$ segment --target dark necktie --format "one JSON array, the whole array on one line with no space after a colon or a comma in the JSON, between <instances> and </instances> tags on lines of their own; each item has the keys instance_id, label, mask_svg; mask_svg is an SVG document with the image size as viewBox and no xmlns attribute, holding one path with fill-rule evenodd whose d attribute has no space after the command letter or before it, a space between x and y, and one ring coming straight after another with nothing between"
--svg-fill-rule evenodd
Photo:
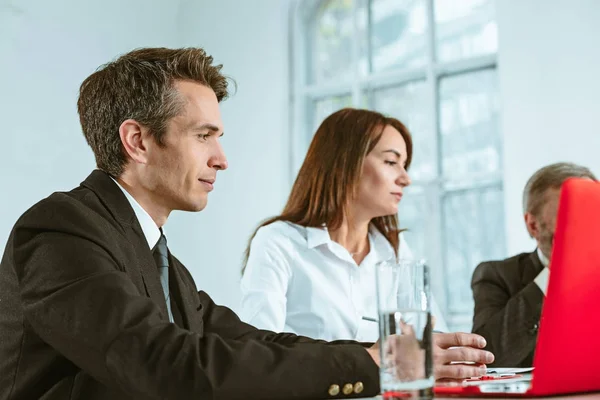
<instances>
[{"instance_id":1,"label":"dark necktie","mask_svg":"<svg viewBox=\"0 0 600 400\"><path fill-rule=\"evenodd\" d=\"M173 317L171 308L169 286L169 269L168 252L166 238L162 233L161 229L161 235L159 239L152 252L159 272L161 283L163 290L166 302L169 320L171 322L173 322Z\"/></svg>"}]
</instances>

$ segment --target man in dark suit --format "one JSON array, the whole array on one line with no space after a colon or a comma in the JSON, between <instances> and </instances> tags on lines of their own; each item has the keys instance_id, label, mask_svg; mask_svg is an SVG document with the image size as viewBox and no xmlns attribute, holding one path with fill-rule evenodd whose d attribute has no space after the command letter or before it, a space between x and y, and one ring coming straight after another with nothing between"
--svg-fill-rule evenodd
<instances>
[{"instance_id":1,"label":"man in dark suit","mask_svg":"<svg viewBox=\"0 0 600 400\"><path fill-rule=\"evenodd\" d=\"M95 155L98 168L74 190L53 194L35 205L21 216L12 230L0 266L0 400L35 399L280 399L372 396L378 392L379 344L363 345L353 342L326 342L260 330L241 322L232 310L216 305L204 291L198 291L188 270L169 252L162 228L172 210L199 211L204 208L218 172L228 167L219 139L223 131L218 103L227 96L227 81L202 49L136 49L108 64L87 78L81 86L78 107L83 132ZM435 370L437 378L478 375L482 364L464 367L450 365L451 361L462 360L483 363L493 360L491 354L479 348L486 346L482 338L474 334L436 335L434 350Z\"/></svg>"},{"instance_id":2,"label":"man in dark suit","mask_svg":"<svg viewBox=\"0 0 600 400\"><path fill-rule=\"evenodd\" d=\"M473 332L481 335L487 339L487 349L495 354L495 362L491 365L501 367L528 367L532 366L542 306L546 293L550 270L550 261L561 185L566 179L574 177L597 180L591 171L584 167L570 163L557 163L541 168L528 181L523 192L523 209L526 226L530 236L537 241L537 249L530 253L523 253L501 261L490 261L481 263L474 271L471 285L475 304L473 324Z\"/></svg>"}]
</instances>

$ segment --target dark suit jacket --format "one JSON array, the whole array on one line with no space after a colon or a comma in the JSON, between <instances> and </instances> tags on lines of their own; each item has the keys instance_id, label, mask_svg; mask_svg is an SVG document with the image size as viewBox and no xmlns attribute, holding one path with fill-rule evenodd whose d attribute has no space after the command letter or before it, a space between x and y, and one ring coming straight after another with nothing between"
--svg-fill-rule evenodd
<instances>
[{"instance_id":1,"label":"dark suit jacket","mask_svg":"<svg viewBox=\"0 0 600 400\"><path fill-rule=\"evenodd\" d=\"M197 290L189 272L174 256L170 258L172 280L181 313L181 326L169 323L157 268L141 228L127 199L106 173L96 170L79 187L69 192L55 193L33 206L17 222L10 236L0 266L0 399L86 399L276 399L327 398L330 385L363 382L364 390L360 396L373 396L379 391L378 368L362 346L353 342L324 343L293 335L259 330L242 322L227 308L216 305L206 293Z\"/></svg>"},{"instance_id":2,"label":"dark suit jacket","mask_svg":"<svg viewBox=\"0 0 600 400\"><path fill-rule=\"evenodd\" d=\"M487 341L487 349L495 354L495 362L491 365L499 367L528 367L532 365L544 295L533 279L544 269L536 251L532 253L523 253L502 261L493 261L481 263L474 271L471 284L475 305L473 324L473 332L482 335Z\"/></svg>"}]
</instances>

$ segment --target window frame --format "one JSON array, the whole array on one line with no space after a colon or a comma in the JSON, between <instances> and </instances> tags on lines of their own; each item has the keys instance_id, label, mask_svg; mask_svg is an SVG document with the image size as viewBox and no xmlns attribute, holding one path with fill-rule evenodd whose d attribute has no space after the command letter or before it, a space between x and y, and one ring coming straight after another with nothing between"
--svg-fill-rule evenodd
<instances>
[{"instance_id":1,"label":"window frame","mask_svg":"<svg viewBox=\"0 0 600 400\"><path fill-rule=\"evenodd\" d=\"M488 179L467 181L464 185L447 186L443 178L440 119L440 83L443 78L485 70L498 70L498 52L455 61L441 62L436 59L436 28L434 8L435 0L425 0L427 17L426 62L424 66L380 71L373 71L371 59L371 41L367 39L368 72L361 76L358 70L359 9L364 7L370 15L370 0L353 0L352 5L354 45L352 49L354 71L351 79L316 83L309 82L310 61L309 54L312 31L311 26L316 20L315 15L320 4L319 0L293 0L290 9L290 72L291 92L290 97L291 123L290 176L293 181L301 165L313 135L313 103L320 99L351 94L353 105L361 104L361 97L366 94L368 109L374 106L374 94L375 90L401 86L418 81L424 81L428 92L428 112L432 122L436 153L436 177L429 180L413 180L412 185L421 187L430 207L431 217L425 228L426 236L431 242L427 247L431 251L428 261L432 268L432 290L450 326L466 327L471 325L471 316L461 312L452 313L449 306L450 302L447 287L447 270L445 256L446 240L444 232L444 222L443 205L444 197L456 191L479 190L489 187L499 188L504 192L503 175L504 166L501 162L499 171ZM367 15L366 35L371 33L371 17ZM499 152L503 155L503 142L501 138ZM502 233L506 239L505 227L501 226Z\"/></svg>"}]
</instances>

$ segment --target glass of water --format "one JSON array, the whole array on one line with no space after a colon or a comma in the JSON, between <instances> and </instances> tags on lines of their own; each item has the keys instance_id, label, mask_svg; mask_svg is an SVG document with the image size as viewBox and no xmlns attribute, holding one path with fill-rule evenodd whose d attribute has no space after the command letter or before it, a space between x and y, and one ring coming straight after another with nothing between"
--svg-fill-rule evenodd
<instances>
[{"instance_id":1,"label":"glass of water","mask_svg":"<svg viewBox=\"0 0 600 400\"><path fill-rule=\"evenodd\" d=\"M396 260L379 263L376 267L376 276L380 337L380 353L381 361L380 374L381 388L384 399L432 398L434 381L432 359L432 328L430 300L430 280L429 269L423 260Z\"/></svg>"}]
</instances>

